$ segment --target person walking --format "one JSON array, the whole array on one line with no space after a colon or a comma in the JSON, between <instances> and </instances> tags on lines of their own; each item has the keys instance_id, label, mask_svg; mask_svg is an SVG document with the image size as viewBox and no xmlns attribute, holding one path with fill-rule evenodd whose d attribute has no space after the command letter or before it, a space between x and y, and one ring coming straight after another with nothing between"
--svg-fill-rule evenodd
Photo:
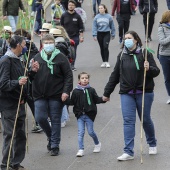
<instances>
[{"instance_id":1,"label":"person walking","mask_svg":"<svg viewBox=\"0 0 170 170\"><path fill-rule=\"evenodd\" d=\"M13 0L3 0L2 10L3 12L3 19L7 19L7 16L10 23L11 28L12 26L12 32L15 32L17 27L19 16L18 18L19 10L20 8L23 12L24 15L26 12L22 2L22 0L15 0L15 4Z\"/></svg>"},{"instance_id":2,"label":"person walking","mask_svg":"<svg viewBox=\"0 0 170 170\"><path fill-rule=\"evenodd\" d=\"M63 26L66 30L70 38L70 39L74 40L75 44L74 46L75 52L75 56L72 63L71 62L72 71L76 71L75 64L77 52L77 47L79 44L79 42L83 42L84 41L83 32L84 28L83 27L83 22L79 14L76 13L74 9L76 8L76 2L73 0L69 0L68 5L68 11L63 14L62 15L60 20L61 26Z\"/></svg>"},{"instance_id":3,"label":"person walking","mask_svg":"<svg viewBox=\"0 0 170 170\"><path fill-rule=\"evenodd\" d=\"M113 71L110 76L109 80L105 87L103 97L103 101L108 101L112 92L114 91L116 85L120 82L120 90L119 90L121 102L121 108L123 117L124 135L124 144L125 142L124 152L121 156L117 158L120 161L130 160L134 159L134 142L135 132L136 110L141 121L142 103L143 84L144 78L144 69L146 69L146 80L144 98L144 107L143 122L143 126L147 142L149 146L149 155L157 154L157 141L155 135L155 131L153 122L151 118L151 109L154 98L154 82L153 78L157 77L159 75L160 71L155 62L153 56L150 52L147 52L147 62L144 56L146 50L142 51L142 43L140 38L136 32L132 31L129 31L125 33L123 48L122 52L117 56L117 61Z\"/></svg>"},{"instance_id":4,"label":"person walking","mask_svg":"<svg viewBox=\"0 0 170 170\"><path fill-rule=\"evenodd\" d=\"M158 33L159 47L159 60L162 67L165 83L165 85L169 98L166 103L169 104L170 104L170 38L169 40L170 32L170 12L169 10L165 12L164 12L161 19L160 24L158 28Z\"/></svg>"},{"instance_id":5,"label":"person walking","mask_svg":"<svg viewBox=\"0 0 170 170\"><path fill-rule=\"evenodd\" d=\"M62 110L64 105L63 102L69 97L69 93L72 91L73 85L73 76L70 65L68 60L59 50L55 48L55 41L52 35L47 34L42 37L42 42L43 48L40 53L39 53L34 57L34 61L38 62L40 66L38 72L35 74L30 73L30 77L32 74L32 81L33 95L35 107L35 119L38 123L45 133L47 137L49 142L48 141L47 149L51 152L51 156L57 156L59 153L59 147L61 135L61 120ZM51 127L48 121L48 114L50 115Z\"/></svg>"},{"instance_id":6,"label":"person walking","mask_svg":"<svg viewBox=\"0 0 170 170\"><path fill-rule=\"evenodd\" d=\"M152 41L152 40L151 36L154 23L155 17L156 12L157 14L158 8L158 4L157 0L140 0L139 3L139 9L140 13L143 15L143 21L145 29L145 36L148 42ZM147 25L147 13L149 13L148 29L148 35L146 35Z\"/></svg>"},{"instance_id":7,"label":"person walking","mask_svg":"<svg viewBox=\"0 0 170 170\"><path fill-rule=\"evenodd\" d=\"M119 37L119 43L122 43L124 35L129 29L130 21L132 13L133 15L132 11L135 11L136 7L134 0L115 0L113 5L112 12L112 16L115 16L115 12L117 9L117 14L116 18L118 23Z\"/></svg>"},{"instance_id":8,"label":"person walking","mask_svg":"<svg viewBox=\"0 0 170 170\"><path fill-rule=\"evenodd\" d=\"M104 67L109 68L110 66L109 61L108 63L109 57L109 43L111 38L113 40L115 37L115 29L113 20L111 15L107 13L109 12L104 4L100 4L99 7L99 14L96 15L93 21L93 23L92 34L95 41L98 41L100 48L100 50L102 58L103 63L102 63L101 67Z\"/></svg>"},{"instance_id":9,"label":"person walking","mask_svg":"<svg viewBox=\"0 0 170 170\"><path fill-rule=\"evenodd\" d=\"M101 0L95 0L91 1L93 2L93 8L94 18L98 12L96 9L96 4L98 7L97 6L97 10L100 4L101 4Z\"/></svg>"},{"instance_id":10,"label":"person walking","mask_svg":"<svg viewBox=\"0 0 170 170\"><path fill-rule=\"evenodd\" d=\"M10 160L9 164L10 170L27 170L19 164L24 160L25 156L26 146L25 123L25 119L26 115L25 110L25 105L27 92L26 85L27 81L27 77L23 77L24 73L24 67L19 57L20 57L21 53L24 53L24 48L26 47L26 43L23 37L17 35L13 35L10 40L10 48L5 54L4 58L1 59L0 64L0 106L1 118L3 129L3 138L2 159L1 170L7 170L7 164L10 146L13 132L14 124L18 107L18 104L20 104L18 115L16 124L15 135L13 139L13 143L11 152L10 156ZM34 62L32 64L32 70L33 72L38 70L38 63ZM22 85L24 86L22 95L20 103L19 102L20 94Z\"/></svg>"},{"instance_id":11,"label":"person walking","mask_svg":"<svg viewBox=\"0 0 170 170\"><path fill-rule=\"evenodd\" d=\"M102 100L102 97L98 97L98 96L94 88L90 86L89 81L90 76L88 73L84 72L83 72L78 75L78 83L77 87L73 90L71 98L71 100L66 100L67 104L75 106L73 107L73 111L77 119L78 131L78 139L79 149L76 155L78 157L82 157L84 154L84 142L85 126L87 126L87 129L88 133L92 138L94 142L95 146L93 152L96 153L100 152L101 148L101 142L99 142L98 138L93 128L94 124L94 121L97 114L97 108L96 104L102 103L106 103Z\"/></svg>"}]
</instances>

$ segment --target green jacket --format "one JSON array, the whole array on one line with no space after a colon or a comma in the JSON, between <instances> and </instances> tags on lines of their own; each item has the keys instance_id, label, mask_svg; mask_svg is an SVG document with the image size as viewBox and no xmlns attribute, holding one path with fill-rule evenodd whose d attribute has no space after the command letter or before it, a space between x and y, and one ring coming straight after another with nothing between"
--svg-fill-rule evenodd
<instances>
[{"instance_id":1,"label":"green jacket","mask_svg":"<svg viewBox=\"0 0 170 170\"><path fill-rule=\"evenodd\" d=\"M2 7L3 11L3 16L10 16L8 15L14 16L18 16L19 10L19 8L25 12L26 12L22 2L22 0L3 0L3 9Z\"/></svg>"}]
</instances>

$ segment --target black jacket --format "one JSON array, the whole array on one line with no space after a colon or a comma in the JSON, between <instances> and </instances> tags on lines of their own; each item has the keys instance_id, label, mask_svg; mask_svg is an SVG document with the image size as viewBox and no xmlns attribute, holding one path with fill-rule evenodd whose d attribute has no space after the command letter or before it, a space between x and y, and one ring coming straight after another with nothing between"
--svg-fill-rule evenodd
<instances>
[{"instance_id":1,"label":"black jacket","mask_svg":"<svg viewBox=\"0 0 170 170\"><path fill-rule=\"evenodd\" d=\"M21 86L19 84L19 77L24 75L24 67L19 58L14 58L6 56L4 56L0 61L0 111L2 111L5 109L12 109L17 107L21 90ZM26 98L26 87L25 85L23 91L22 96L22 100Z\"/></svg>"},{"instance_id":2,"label":"black jacket","mask_svg":"<svg viewBox=\"0 0 170 170\"><path fill-rule=\"evenodd\" d=\"M80 15L75 12L72 14L68 13L70 12L66 12L62 14L60 21L61 25L65 28L70 38L74 37L75 36L79 36L79 33L82 32L83 32L83 22L80 16Z\"/></svg>"},{"instance_id":3,"label":"black jacket","mask_svg":"<svg viewBox=\"0 0 170 170\"><path fill-rule=\"evenodd\" d=\"M3 16L7 16L11 15L14 16L18 16L19 10L19 8L25 12L26 12L22 2L22 0L3 0L3 9L2 7L3 12Z\"/></svg>"},{"instance_id":4,"label":"black jacket","mask_svg":"<svg viewBox=\"0 0 170 170\"><path fill-rule=\"evenodd\" d=\"M139 10L141 14L148 13L148 12L151 13L157 13L158 9L158 4L157 0L140 0L139 3Z\"/></svg>"},{"instance_id":5,"label":"black jacket","mask_svg":"<svg viewBox=\"0 0 170 170\"><path fill-rule=\"evenodd\" d=\"M68 99L66 102L66 104L70 105L74 105L73 110L74 113L77 118L78 119L83 113L87 114L92 121L94 121L97 113L97 108L96 104L105 103L102 99L102 97L98 97L98 96L94 88L91 87L87 89L88 91L91 103L91 105L88 104L87 96L85 92L84 94L84 91L79 89L74 89L71 98L71 100Z\"/></svg>"},{"instance_id":6,"label":"black jacket","mask_svg":"<svg viewBox=\"0 0 170 170\"><path fill-rule=\"evenodd\" d=\"M104 96L109 97L110 97L110 95L114 90L115 86L119 83L120 83L120 89L119 93L122 94L126 94L132 90L135 92L137 90L143 90L144 70L144 59L143 54L141 49L140 53L136 54L136 55L139 65L140 70L137 70L135 62L133 56L129 55L130 54L123 53L122 57L121 58L121 53L118 55L116 64L107 84L105 87L104 92ZM146 77L145 92L149 93L153 92L154 87L154 83L153 78L159 75L160 71L155 62L152 54L148 52L147 61L148 59L149 65L149 69L146 73Z\"/></svg>"},{"instance_id":7,"label":"black jacket","mask_svg":"<svg viewBox=\"0 0 170 170\"><path fill-rule=\"evenodd\" d=\"M59 53L53 61L54 63L53 67L54 69L53 74L51 74L51 72L47 65L46 61L44 61L41 57L40 53L39 53L34 57L34 61L38 61L38 62L40 66L38 71L33 78L32 84L33 92L33 96L34 100L36 100L42 98L48 98L57 100L61 100L61 97L62 93L66 93L69 95L72 90L73 86L73 76L71 68L67 58L61 53ZM30 76L31 76L35 73L30 72Z\"/></svg>"}]
</instances>

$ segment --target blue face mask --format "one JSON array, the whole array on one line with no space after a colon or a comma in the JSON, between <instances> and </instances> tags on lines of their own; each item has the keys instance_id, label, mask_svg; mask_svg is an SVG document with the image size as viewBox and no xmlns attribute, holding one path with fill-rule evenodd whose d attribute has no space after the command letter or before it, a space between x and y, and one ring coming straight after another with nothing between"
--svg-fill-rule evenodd
<instances>
[{"instance_id":1,"label":"blue face mask","mask_svg":"<svg viewBox=\"0 0 170 170\"><path fill-rule=\"evenodd\" d=\"M44 44L44 48L45 52L50 53L52 53L54 51L55 47L55 45L53 44Z\"/></svg>"},{"instance_id":2,"label":"blue face mask","mask_svg":"<svg viewBox=\"0 0 170 170\"><path fill-rule=\"evenodd\" d=\"M133 39L126 39L124 43L125 46L129 49L131 49L134 45Z\"/></svg>"},{"instance_id":3,"label":"blue face mask","mask_svg":"<svg viewBox=\"0 0 170 170\"><path fill-rule=\"evenodd\" d=\"M27 47L26 46L22 48L22 52L21 55L24 55L27 51Z\"/></svg>"}]
</instances>

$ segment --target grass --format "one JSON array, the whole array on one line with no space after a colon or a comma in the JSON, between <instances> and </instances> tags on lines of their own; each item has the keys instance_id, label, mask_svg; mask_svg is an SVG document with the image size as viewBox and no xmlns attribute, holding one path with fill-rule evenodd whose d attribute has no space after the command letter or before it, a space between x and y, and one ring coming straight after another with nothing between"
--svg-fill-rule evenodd
<instances>
[{"instance_id":1,"label":"grass","mask_svg":"<svg viewBox=\"0 0 170 170\"><path fill-rule=\"evenodd\" d=\"M31 14L28 14L28 7L27 0L22 0L24 6L26 10L26 14L24 16L25 24L23 24L27 26L23 27L25 30L25 27L28 31L30 29L28 29L30 21L29 20L29 15ZM7 20L3 20L2 15L2 6L3 0L0 0L0 24L1 22L0 27L0 32L2 30L4 25L6 25L10 26L8 19ZM17 28L21 28L21 21L22 23L21 18L20 16L19 19L18 23ZM19 16L23 15L22 14L21 10L20 9Z\"/></svg>"}]
</instances>

